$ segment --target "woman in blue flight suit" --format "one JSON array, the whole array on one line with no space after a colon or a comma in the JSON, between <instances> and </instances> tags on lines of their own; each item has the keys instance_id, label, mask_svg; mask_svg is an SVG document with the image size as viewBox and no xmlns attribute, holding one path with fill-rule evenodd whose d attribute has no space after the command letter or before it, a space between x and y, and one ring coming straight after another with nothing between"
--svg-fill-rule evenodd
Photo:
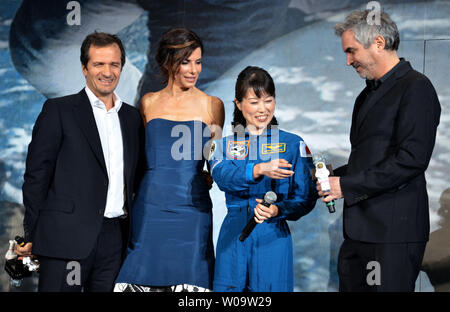
<instances>
[{"instance_id":1,"label":"woman in blue flight suit","mask_svg":"<svg viewBox=\"0 0 450 312\"><path fill-rule=\"evenodd\" d=\"M293 257L291 236L286 220L297 220L312 210L318 198L315 185L311 177L310 170L313 166L310 153L304 141L297 135L278 129L274 115L275 103L275 88L272 78L264 69L249 66L240 73L237 80L233 128L234 134L212 144L209 160L213 178L221 190L225 192L228 212L222 224L217 244L213 291L293 291ZM254 214L257 225L245 241L239 241L241 231ZM268 207L262 206L262 199L267 191L274 191L277 196L276 202Z\"/></svg>"}]
</instances>

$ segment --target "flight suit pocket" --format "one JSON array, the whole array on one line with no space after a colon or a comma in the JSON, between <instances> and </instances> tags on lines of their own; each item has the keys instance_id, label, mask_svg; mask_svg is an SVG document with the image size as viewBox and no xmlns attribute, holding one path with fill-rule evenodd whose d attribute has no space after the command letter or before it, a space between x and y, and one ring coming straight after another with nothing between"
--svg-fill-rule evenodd
<instances>
[{"instance_id":1,"label":"flight suit pocket","mask_svg":"<svg viewBox=\"0 0 450 312\"><path fill-rule=\"evenodd\" d=\"M277 195L281 195L286 198L288 197L290 185L289 180L290 180L289 178L285 178L285 179L278 180L277 183L275 193L276 191Z\"/></svg>"}]
</instances>

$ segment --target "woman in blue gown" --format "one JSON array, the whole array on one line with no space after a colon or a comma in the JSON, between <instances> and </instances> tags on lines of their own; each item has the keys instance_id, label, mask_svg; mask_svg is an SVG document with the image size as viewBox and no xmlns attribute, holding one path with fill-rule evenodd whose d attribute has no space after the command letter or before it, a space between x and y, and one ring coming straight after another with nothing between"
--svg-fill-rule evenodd
<instances>
[{"instance_id":1,"label":"woman in blue gown","mask_svg":"<svg viewBox=\"0 0 450 312\"><path fill-rule=\"evenodd\" d=\"M127 256L116 280L115 291L171 291L186 290L199 291L212 289L212 283L214 267L214 253L212 239L212 205L209 193L208 175L202 170L205 164L204 151L209 151L208 143L212 138L220 137L224 121L224 109L222 101L199 90L195 86L202 68L202 57L203 47L200 38L193 32L184 28L176 28L168 31L161 37L155 59L167 84L165 88L157 92L146 93L141 100L141 113L146 129L145 147L147 163L147 167L131 212L131 235L127 251Z\"/></svg>"}]
</instances>

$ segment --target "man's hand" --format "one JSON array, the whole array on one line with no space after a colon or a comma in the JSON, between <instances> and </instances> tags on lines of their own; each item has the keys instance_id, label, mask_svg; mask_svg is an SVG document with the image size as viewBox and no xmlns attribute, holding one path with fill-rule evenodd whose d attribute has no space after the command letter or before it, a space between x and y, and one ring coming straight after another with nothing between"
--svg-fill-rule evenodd
<instances>
[{"instance_id":1,"label":"man's hand","mask_svg":"<svg viewBox=\"0 0 450 312\"><path fill-rule=\"evenodd\" d=\"M19 256L18 259L18 260L22 260L24 256L25 257L35 257L31 254L32 250L32 244L33 243L29 242L22 247L16 245L15 249L15 253Z\"/></svg>"},{"instance_id":2,"label":"man's hand","mask_svg":"<svg viewBox=\"0 0 450 312\"><path fill-rule=\"evenodd\" d=\"M270 218L274 217L278 215L279 211L277 206L272 204L268 207L262 205L263 201L262 199L254 199L259 203L254 209L254 213L255 217L254 218L257 223L262 223L266 220Z\"/></svg>"},{"instance_id":3,"label":"man's hand","mask_svg":"<svg viewBox=\"0 0 450 312\"><path fill-rule=\"evenodd\" d=\"M331 190L331 191L327 192L323 192L321 188L321 186L319 182L316 183L316 188L320 197L322 197L322 201L325 202L329 202L333 200L343 198L343 196L340 185L340 177L335 177L331 176L333 177L329 177L329 182Z\"/></svg>"}]
</instances>

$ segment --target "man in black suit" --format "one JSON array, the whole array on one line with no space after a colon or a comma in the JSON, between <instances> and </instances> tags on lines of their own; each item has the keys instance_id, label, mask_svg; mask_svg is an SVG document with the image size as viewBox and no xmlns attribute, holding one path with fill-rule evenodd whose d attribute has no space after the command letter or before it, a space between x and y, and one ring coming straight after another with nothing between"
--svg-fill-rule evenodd
<instances>
[{"instance_id":1,"label":"man in black suit","mask_svg":"<svg viewBox=\"0 0 450 312\"><path fill-rule=\"evenodd\" d=\"M46 100L33 129L32 140L28 149L23 188L23 201L25 206L24 233L27 244L17 250L20 255L38 255L40 260L39 291L111 291L120 266L127 234L127 217L132 199L140 156L143 133L143 124L137 109L121 101L115 92L125 60L125 52L119 37L98 32L86 36L81 48L82 71L86 79L86 87L77 94Z\"/></svg>"},{"instance_id":2,"label":"man in black suit","mask_svg":"<svg viewBox=\"0 0 450 312\"><path fill-rule=\"evenodd\" d=\"M318 183L319 195L326 196L322 201L344 198L343 226L345 239L339 253L338 268L340 283L340 291L414 291L417 278L429 235L429 210L425 174L434 146L440 115L440 104L434 88L427 77L411 68L410 63L398 57L399 33L396 25L385 12L381 12L378 24L367 11L353 11L342 23L335 26L336 34L341 37L342 46L347 58L347 66L353 66L361 77L366 80L367 86L355 100L350 137L351 149L348 164L335 170L335 177L330 177L331 191L323 193Z\"/></svg>"}]
</instances>

